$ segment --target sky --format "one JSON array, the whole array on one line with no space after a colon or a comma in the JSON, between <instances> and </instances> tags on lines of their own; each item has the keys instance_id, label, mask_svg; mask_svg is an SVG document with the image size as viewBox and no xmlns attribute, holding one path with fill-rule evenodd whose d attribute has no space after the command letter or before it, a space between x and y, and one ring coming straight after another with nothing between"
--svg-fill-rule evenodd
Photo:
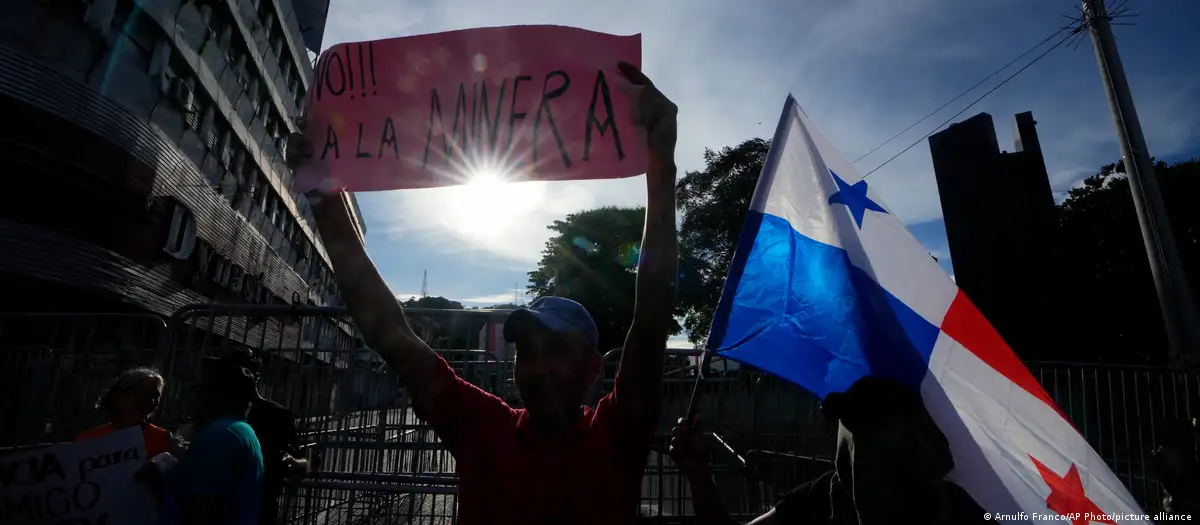
<instances>
[{"instance_id":1,"label":"sky","mask_svg":"<svg viewBox=\"0 0 1200 525\"><path fill-rule=\"evenodd\" d=\"M643 34L643 70L679 107L679 138L676 160L681 173L703 168L702 152L772 135L786 95L792 93L813 122L849 160L858 158L1055 32L1079 12L1073 0L750 0L742 3L717 0L607 0L515 0L501 3L472 0L332 0L323 45L482 27L530 24L566 25L619 35ZM645 204L644 177L619 180L513 184L357 194L367 225L366 248L394 293L402 299L419 295L427 271L428 293L476 306L513 302L515 289L523 290L551 233L545 227L573 212L605 205L632 206ZM1002 149L1012 150L1012 115L1033 111L1056 202L1075 184L1121 156L1090 39L1075 46L1058 48L954 120L960 121L985 111L993 116ZM1131 8L1136 17L1120 19L1114 31L1151 154L1166 161L1200 156L1200 35L1193 26L1200 17L1200 2L1193 0L1109 0ZM922 141L869 177L871 187L951 274L952 269L928 144ZM855 165L860 174L869 172L935 128L1036 55L1038 51Z\"/></svg>"}]
</instances>

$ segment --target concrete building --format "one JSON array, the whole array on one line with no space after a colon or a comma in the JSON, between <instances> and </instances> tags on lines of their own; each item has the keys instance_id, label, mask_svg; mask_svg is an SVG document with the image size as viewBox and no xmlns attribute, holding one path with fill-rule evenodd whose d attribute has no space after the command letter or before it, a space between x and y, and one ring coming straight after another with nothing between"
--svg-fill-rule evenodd
<instances>
[{"instance_id":1,"label":"concrete building","mask_svg":"<svg viewBox=\"0 0 1200 525\"><path fill-rule=\"evenodd\" d=\"M324 247L316 234L306 202L290 191L292 176L283 161L284 146L313 78L312 59L320 48L328 0L13 0L5 2L0 23L0 167L4 182L0 196L0 284L5 309L21 311L148 312L167 317L184 305L198 303L339 304L339 294ZM358 219L360 238L367 231L352 195L343 198Z\"/></svg>"},{"instance_id":2,"label":"concrete building","mask_svg":"<svg viewBox=\"0 0 1200 525\"><path fill-rule=\"evenodd\" d=\"M1022 359L1052 359L1062 357L1055 336L1059 329L1056 321L1061 265L1056 235L1058 230L1057 214L1033 117L1027 112L1016 115L1014 121L1014 152L1000 151L991 115L980 113L929 138L956 282Z\"/></svg>"}]
</instances>

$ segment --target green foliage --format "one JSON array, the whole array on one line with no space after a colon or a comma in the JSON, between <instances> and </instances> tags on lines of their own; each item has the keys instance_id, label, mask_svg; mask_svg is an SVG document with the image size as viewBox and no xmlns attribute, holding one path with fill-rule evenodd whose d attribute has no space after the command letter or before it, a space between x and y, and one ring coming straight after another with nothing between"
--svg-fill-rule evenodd
<instances>
[{"instance_id":1,"label":"green foliage","mask_svg":"<svg viewBox=\"0 0 1200 525\"><path fill-rule=\"evenodd\" d=\"M1133 363L1164 363L1166 358L1167 341L1129 184L1122 164L1117 163L1106 166L1072 190L1060 207L1060 231L1067 268L1068 287L1064 296L1064 333L1072 346L1087 349L1086 354L1099 361ZM1200 197L1200 158L1169 165L1158 161L1155 167L1174 234L1194 297L1200 297L1200 208L1194 204Z\"/></svg>"},{"instance_id":2,"label":"green foliage","mask_svg":"<svg viewBox=\"0 0 1200 525\"><path fill-rule=\"evenodd\" d=\"M403 302L402 307L407 308L433 309L450 310L460 310L465 308L461 303L441 297L426 296L419 298L411 298Z\"/></svg>"},{"instance_id":3,"label":"green foliage","mask_svg":"<svg viewBox=\"0 0 1200 525\"><path fill-rule=\"evenodd\" d=\"M1062 342L1071 347L1071 356L1085 355L1097 361L1131 363L1160 363L1165 361L1167 342L1130 189L1122 164L1117 163L1102 167L1099 173L1083 181L1058 208L1064 288L1044 292L1063 295ZM706 338L770 142L753 138L734 147L704 151L705 169L687 173L677 183L677 201L683 217L680 232L680 277L677 313L694 344ZM643 226L643 209L602 208L573 214L549 227L556 234L547 244L537 270L530 273L529 291L536 295L556 295L572 298L585 305L597 320L603 349L621 346L632 315L637 253ZM1156 163L1156 171L1194 297L1200 297L1200 205L1200 158L1172 164Z\"/></svg>"},{"instance_id":4,"label":"green foliage","mask_svg":"<svg viewBox=\"0 0 1200 525\"><path fill-rule=\"evenodd\" d=\"M750 139L734 147L726 147L717 152L706 148L704 170L686 173L677 183L677 201L683 217L680 233L680 263L679 306L690 341L696 343L705 340L711 322L757 181L771 143L762 139Z\"/></svg>"},{"instance_id":5,"label":"green foliage","mask_svg":"<svg viewBox=\"0 0 1200 525\"><path fill-rule=\"evenodd\" d=\"M527 289L536 297L551 295L573 299L586 307L596 322L602 351L622 346L633 316L637 264L644 223L645 208L627 208L605 207L572 214L548 227L556 234L548 241L536 270L529 273L530 283Z\"/></svg>"},{"instance_id":6,"label":"green foliage","mask_svg":"<svg viewBox=\"0 0 1200 525\"><path fill-rule=\"evenodd\" d=\"M477 349L479 340L478 333L484 323L483 318L459 312L465 308L461 303L438 296L428 296L417 298L411 298L401 304L405 309L450 310L449 312L431 314L410 312L408 316L413 329L434 349Z\"/></svg>"}]
</instances>

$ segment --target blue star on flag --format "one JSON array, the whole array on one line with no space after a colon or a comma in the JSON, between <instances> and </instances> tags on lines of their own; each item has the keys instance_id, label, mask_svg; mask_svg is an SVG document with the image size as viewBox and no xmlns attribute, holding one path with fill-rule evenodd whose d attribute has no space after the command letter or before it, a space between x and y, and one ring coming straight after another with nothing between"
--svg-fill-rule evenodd
<instances>
[{"instance_id":1,"label":"blue star on flag","mask_svg":"<svg viewBox=\"0 0 1200 525\"><path fill-rule=\"evenodd\" d=\"M830 205L843 204L848 208L857 225L860 230L866 210L871 210L883 213L889 213L867 196L868 187L864 179L851 186L831 170L831 174L834 178L839 190L830 196L828 201Z\"/></svg>"}]
</instances>

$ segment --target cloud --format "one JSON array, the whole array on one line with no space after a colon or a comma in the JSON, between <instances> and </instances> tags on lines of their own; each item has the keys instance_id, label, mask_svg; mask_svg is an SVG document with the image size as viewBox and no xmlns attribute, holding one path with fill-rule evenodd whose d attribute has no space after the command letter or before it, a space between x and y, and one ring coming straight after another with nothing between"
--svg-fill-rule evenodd
<instances>
[{"instance_id":1,"label":"cloud","mask_svg":"<svg viewBox=\"0 0 1200 525\"><path fill-rule=\"evenodd\" d=\"M644 199L643 177L619 181L591 181L559 183L527 182L494 185L489 184L383 193L371 196L371 202L382 209L395 211L383 216L381 227L390 240L418 240L442 253L461 254L481 251L523 264L523 269L537 261L551 233L546 227L554 221L564 219L568 214L601 205L635 204Z\"/></svg>"},{"instance_id":2,"label":"cloud","mask_svg":"<svg viewBox=\"0 0 1200 525\"><path fill-rule=\"evenodd\" d=\"M461 299L453 299L466 305L471 306L486 306L502 304L508 304L512 303L514 299L514 295L512 291L472 297ZM519 300L526 300L523 293Z\"/></svg>"},{"instance_id":3,"label":"cloud","mask_svg":"<svg viewBox=\"0 0 1200 525\"><path fill-rule=\"evenodd\" d=\"M518 5L459 0L433 2L364 0L332 8L325 41L330 44L475 27L523 24L563 24L616 34L643 34L643 68L681 108L677 161L683 171L701 168L703 148L733 145L752 137L771 137L785 95L792 92L816 125L851 161L891 137L1057 28L1073 3L1026 0L987 3L938 0L850 0L839 2L766 0L757 9L718 0L609 1L527 0ZM461 188L378 193L364 199L373 232L385 232L389 240L478 264L529 270L551 234L545 227L573 212L602 205L636 205L644 202L644 180L636 178L616 181L520 183L502 191ZM1058 49L955 120L986 111L994 116L1001 148L1011 150L1011 114L1034 111L1056 201L1079 180L1120 156L1094 59L1086 42L1078 49ZM1159 36L1148 30L1119 28L1127 67L1152 153L1162 158L1194 144L1200 131L1200 76L1187 63L1145 43ZM927 143L917 139L1007 75L1008 71L855 165L864 175L908 145L918 143L867 179L892 213L911 225L941 219L940 203ZM1177 9L1148 5L1140 24L1150 26L1157 11Z\"/></svg>"},{"instance_id":4,"label":"cloud","mask_svg":"<svg viewBox=\"0 0 1200 525\"><path fill-rule=\"evenodd\" d=\"M748 10L715 0L647 3L630 0L602 3L528 1L518 8L459 0L431 4L360 2L352 9L332 10L325 41L329 44L483 26L547 23L571 25L618 34L644 34L644 68L681 107L678 162L683 170L702 168L702 149L735 144L748 138L771 135L778 110L789 90L799 87L823 121L830 122L835 135L861 136L866 144L893 130L878 127L879 118L856 97L840 95L830 101L816 93L839 94L835 80L800 79L799 71L810 67L824 69L834 62L859 56L880 57L879 44L909 45L909 52L970 55L969 51L917 46L913 35L895 27L940 20L927 9L934 0L881 3L850 2L831 7L813 3L798 7L780 3L770 10ZM383 193L371 203L392 213L370 225L394 240L415 240L442 253L459 255L481 251L515 263L535 263L550 233L545 226L575 211L599 206L644 204L644 179L558 183L521 183L508 190L484 196L468 187ZM779 33L791 49L801 49L783 70L775 56L765 55L760 34L779 31L779 17L801 22L792 37ZM928 214L912 211L902 202L894 205L901 216L919 219ZM843 127L842 123L871 122L872 133L863 133L864 126ZM924 204L936 204L936 194Z\"/></svg>"},{"instance_id":5,"label":"cloud","mask_svg":"<svg viewBox=\"0 0 1200 525\"><path fill-rule=\"evenodd\" d=\"M694 345L688 341L686 333L682 333L668 339L667 344L667 349L693 349Z\"/></svg>"}]
</instances>

